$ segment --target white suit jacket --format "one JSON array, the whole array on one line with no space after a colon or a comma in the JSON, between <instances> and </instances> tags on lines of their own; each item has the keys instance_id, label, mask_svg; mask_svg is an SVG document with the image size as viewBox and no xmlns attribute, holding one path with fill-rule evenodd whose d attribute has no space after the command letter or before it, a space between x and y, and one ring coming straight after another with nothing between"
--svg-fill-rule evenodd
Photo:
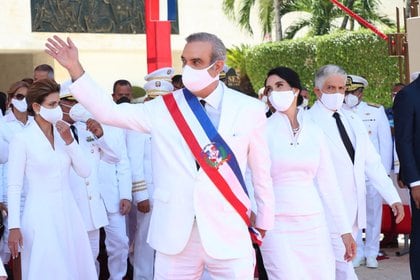
<instances>
[{"instance_id":1,"label":"white suit jacket","mask_svg":"<svg viewBox=\"0 0 420 280\"><path fill-rule=\"evenodd\" d=\"M131 201L132 196L131 191L132 186L130 165L127 153L125 130L115 127L107 127L107 133L112 136L119 150L120 160L116 163L112 163L104 158L101 158L99 165L99 182L101 195L104 201L106 209L108 213L115 213L119 212L119 208L120 200L125 199Z\"/></svg>"},{"instance_id":2,"label":"white suit jacket","mask_svg":"<svg viewBox=\"0 0 420 280\"><path fill-rule=\"evenodd\" d=\"M71 85L72 94L101 122L151 134L153 180L155 188L154 195L154 206L149 229L148 241L153 248L165 254L178 254L184 249L189 239L194 221L196 221L204 249L212 257L222 259L236 258L250 252L251 243L247 227L242 219L201 169L197 170L195 159L177 128L161 97L142 104L125 104L115 105L107 94L102 90L85 74ZM256 228L271 229L274 223L274 201L270 172L270 162L265 133L266 120L263 106L260 102L228 88L223 85L223 97L220 121L218 131L233 151L243 174L248 163L253 175L253 182L258 211L256 221ZM179 99L183 91L174 92L175 99ZM189 104L183 103L178 105L182 111ZM249 199L245 204L249 208Z\"/></svg>"},{"instance_id":3,"label":"white suit jacket","mask_svg":"<svg viewBox=\"0 0 420 280\"><path fill-rule=\"evenodd\" d=\"M152 181L151 158L151 135L131 130L127 130L126 133L127 152L130 163L132 179L132 190L133 202L137 204L139 202L153 198L152 197L154 188Z\"/></svg>"},{"instance_id":4,"label":"white suit jacket","mask_svg":"<svg viewBox=\"0 0 420 280\"><path fill-rule=\"evenodd\" d=\"M108 132L108 127L103 126L104 135L98 139L94 137L92 133L86 130L86 124L81 122L77 122L73 125L77 128L79 141L79 145L88 159L91 165L91 175L87 178L83 178L76 174L73 169L70 172L70 185L77 204L82 215L87 231L95 230L108 224L108 220L103 200L100 193L99 184L98 171L100 160L101 159L114 164L120 160L120 148L117 141Z\"/></svg>"},{"instance_id":5,"label":"white suit jacket","mask_svg":"<svg viewBox=\"0 0 420 280\"><path fill-rule=\"evenodd\" d=\"M339 110L340 115L344 117L351 130L347 133L352 133L354 137L355 160L353 165L349 156L341 139L331 111L328 110L317 100L308 112L311 117L321 128L324 132L329 145L332 159L335 168L338 181L343 193L344 198L350 223L354 223L359 228L366 228L366 194L365 175L389 205L401 201L397 192L393 184L381 162L380 157L369 138L365 127L360 118L353 112L346 110ZM329 220L332 232L336 232L333 225ZM334 120L331 122L329 118Z\"/></svg>"},{"instance_id":6,"label":"white suit jacket","mask_svg":"<svg viewBox=\"0 0 420 280\"><path fill-rule=\"evenodd\" d=\"M367 103L362 101L356 106L348 110L352 111L360 117L366 128L369 136L376 150L379 154L381 158L382 162L388 175L390 174L392 165L392 160L393 146L391 133L388 119L385 113L383 106L379 106ZM343 108L347 109L344 103Z\"/></svg>"}]
</instances>

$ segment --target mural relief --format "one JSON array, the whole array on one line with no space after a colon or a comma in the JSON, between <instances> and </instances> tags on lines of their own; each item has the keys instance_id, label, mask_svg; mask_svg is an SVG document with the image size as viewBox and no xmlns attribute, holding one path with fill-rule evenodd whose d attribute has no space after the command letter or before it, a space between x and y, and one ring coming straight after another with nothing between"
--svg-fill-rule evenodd
<instances>
[{"instance_id":1,"label":"mural relief","mask_svg":"<svg viewBox=\"0 0 420 280\"><path fill-rule=\"evenodd\" d=\"M32 28L32 32L53 32L86 33L121 33L130 34L145 33L144 6L144 0L31 0ZM177 22L172 22L172 33L178 33L178 26Z\"/></svg>"}]
</instances>

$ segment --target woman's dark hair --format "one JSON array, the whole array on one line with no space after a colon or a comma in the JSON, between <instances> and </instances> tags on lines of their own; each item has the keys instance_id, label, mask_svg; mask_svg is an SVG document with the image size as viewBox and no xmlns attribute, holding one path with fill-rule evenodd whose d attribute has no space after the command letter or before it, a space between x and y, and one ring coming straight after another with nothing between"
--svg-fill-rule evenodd
<instances>
[{"instance_id":1,"label":"woman's dark hair","mask_svg":"<svg viewBox=\"0 0 420 280\"><path fill-rule=\"evenodd\" d=\"M291 87L299 89L299 93L297 97L297 106L301 105L303 101L303 97L299 94L302 89L300 79L297 73L293 70L287 67L277 67L268 71L264 85L266 85L267 79L270 76L275 75L285 80Z\"/></svg>"},{"instance_id":2,"label":"woman's dark hair","mask_svg":"<svg viewBox=\"0 0 420 280\"><path fill-rule=\"evenodd\" d=\"M0 106L1 114L4 115L5 115L7 102L7 97L6 93L2 92L0 92Z\"/></svg>"},{"instance_id":3,"label":"woman's dark hair","mask_svg":"<svg viewBox=\"0 0 420 280\"><path fill-rule=\"evenodd\" d=\"M55 82L54 80L48 79L43 79L35 81L30 87L29 87L26 99L27 99L28 107L28 112L30 115L34 115L34 112L32 107L33 103L36 103L41 104L45 101L46 97L52 93L56 93L55 92L59 93L60 89L60 85Z\"/></svg>"}]
</instances>

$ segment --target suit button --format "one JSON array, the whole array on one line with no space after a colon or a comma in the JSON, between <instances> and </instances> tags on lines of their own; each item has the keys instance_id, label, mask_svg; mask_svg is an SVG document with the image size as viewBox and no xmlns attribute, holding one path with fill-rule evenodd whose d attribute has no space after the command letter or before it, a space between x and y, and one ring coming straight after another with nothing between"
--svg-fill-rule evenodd
<instances>
[{"instance_id":1,"label":"suit button","mask_svg":"<svg viewBox=\"0 0 420 280\"><path fill-rule=\"evenodd\" d=\"M85 182L86 186L89 186L90 185L89 181L87 181Z\"/></svg>"},{"instance_id":2,"label":"suit button","mask_svg":"<svg viewBox=\"0 0 420 280\"><path fill-rule=\"evenodd\" d=\"M92 198L93 197L89 196L88 199L91 200Z\"/></svg>"}]
</instances>

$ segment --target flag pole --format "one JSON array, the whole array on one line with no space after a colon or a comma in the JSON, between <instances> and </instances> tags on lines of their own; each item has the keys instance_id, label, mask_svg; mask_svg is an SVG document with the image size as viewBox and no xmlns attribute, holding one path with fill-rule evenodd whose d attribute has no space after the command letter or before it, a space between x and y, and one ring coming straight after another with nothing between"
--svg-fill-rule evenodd
<instances>
[{"instance_id":1,"label":"flag pole","mask_svg":"<svg viewBox=\"0 0 420 280\"><path fill-rule=\"evenodd\" d=\"M159 14L159 0L145 0L145 18L146 36L147 58L147 67L148 73L160 68L165 67L172 67L171 44L171 22L167 20L160 20Z\"/></svg>"}]
</instances>

